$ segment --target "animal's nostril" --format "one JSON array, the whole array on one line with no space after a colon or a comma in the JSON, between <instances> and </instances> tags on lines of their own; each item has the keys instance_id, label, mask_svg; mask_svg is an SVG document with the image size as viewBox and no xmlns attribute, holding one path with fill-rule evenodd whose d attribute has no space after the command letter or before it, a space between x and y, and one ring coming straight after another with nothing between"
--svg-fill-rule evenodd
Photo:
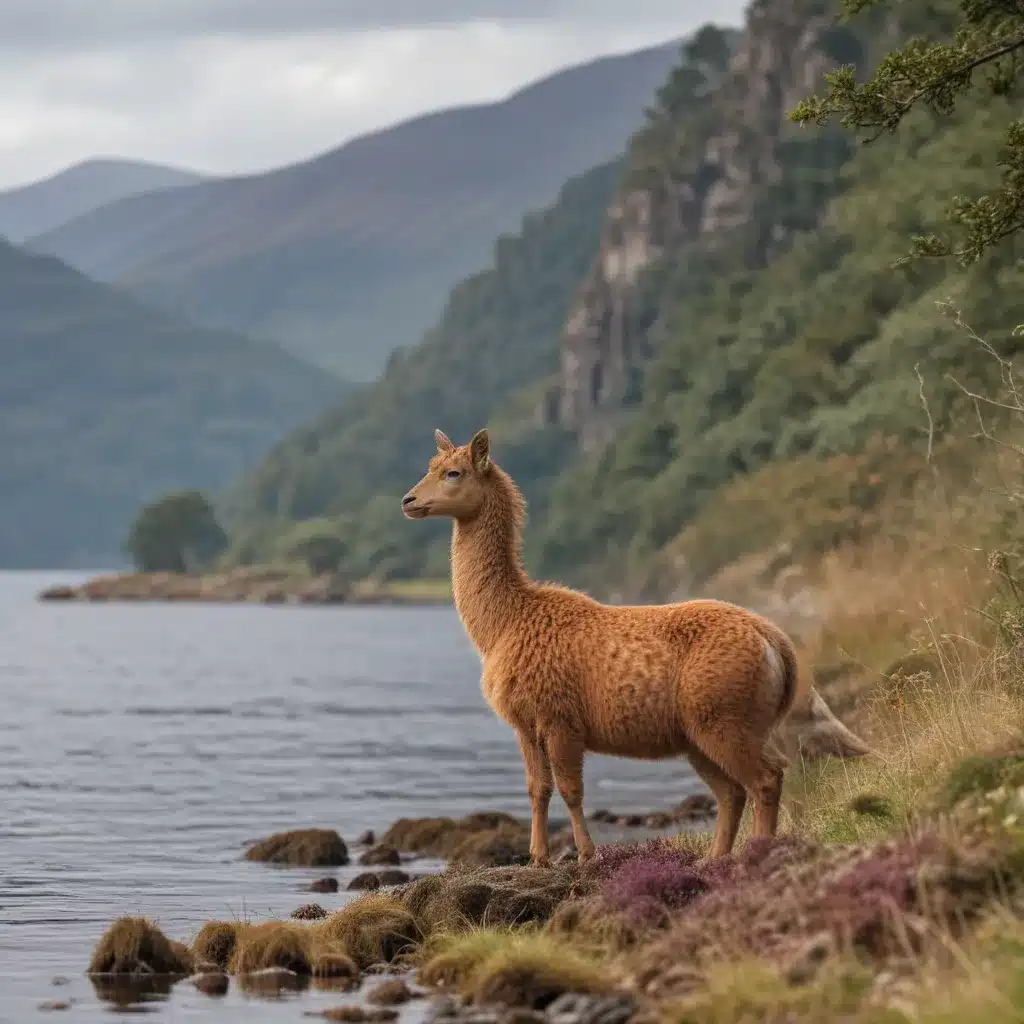
<instances>
[{"instance_id":1,"label":"animal's nostril","mask_svg":"<svg viewBox=\"0 0 1024 1024\"><path fill-rule=\"evenodd\" d=\"M407 506L411 504L415 501L415 495L411 494L407 494L402 501L402 505L403 507Z\"/></svg>"}]
</instances>

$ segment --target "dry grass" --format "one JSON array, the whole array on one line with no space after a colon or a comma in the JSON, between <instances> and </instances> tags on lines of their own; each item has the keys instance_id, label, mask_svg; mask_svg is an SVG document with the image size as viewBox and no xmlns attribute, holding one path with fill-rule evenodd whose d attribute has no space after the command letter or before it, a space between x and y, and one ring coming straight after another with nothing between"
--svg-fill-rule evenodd
<instances>
[{"instance_id":1,"label":"dry grass","mask_svg":"<svg viewBox=\"0 0 1024 1024\"><path fill-rule=\"evenodd\" d=\"M528 1007L542 1009L563 993L603 993L611 991L614 985L614 973L595 959L551 934L529 930L480 931L440 939L435 942L418 974L418 979L426 984L453 987L477 1003Z\"/></svg>"},{"instance_id":2,"label":"dry grass","mask_svg":"<svg viewBox=\"0 0 1024 1024\"><path fill-rule=\"evenodd\" d=\"M423 935L417 921L394 893L376 891L360 897L323 921L308 927L321 942L346 953L362 969L378 963L390 963L400 955L416 948L422 940Z\"/></svg>"},{"instance_id":3,"label":"dry grass","mask_svg":"<svg viewBox=\"0 0 1024 1024\"><path fill-rule=\"evenodd\" d=\"M180 975L192 973L193 957L187 947L168 938L156 925L144 918L123 917L112 924L97 944L88 969L89 974L132 975Z\"/></svg>"}]
</instances>

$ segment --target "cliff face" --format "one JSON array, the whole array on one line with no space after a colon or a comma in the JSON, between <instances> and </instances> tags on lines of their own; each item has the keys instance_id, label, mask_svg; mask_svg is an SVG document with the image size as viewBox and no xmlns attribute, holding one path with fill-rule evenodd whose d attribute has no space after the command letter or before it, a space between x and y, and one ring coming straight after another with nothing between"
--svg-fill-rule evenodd
<instances>
[{"instance_id":1,"label":"cliff face","mask_svg":"<svg viewBox=\"0 0 1024 1024\"><path fill-rule=\"evenodd\" d=\"M653 123L636 137L628 161L643 174L628 174L606 217L598 258L573 299L564 332L560 373L554 394L546 395L542 417L575 431L585 452L600 448L614 435L623 405L629 402L635 371L656 340L659 317L651 311L650 281L670 274L686 255L687 265L700 267L702 254L710 258L738 232L746 232L745 262L763 265L782 247L790 230L784 204L773 207L765 198L779 188L785 173L783 148L794 133L786 113L817 86L837 46L833 17L811 11L795 0L756 0L748 10L745 29L721 73L698 59L705 80L674 124L671 111L661 111L662 124Z\"/></svg>"}]
</instances>

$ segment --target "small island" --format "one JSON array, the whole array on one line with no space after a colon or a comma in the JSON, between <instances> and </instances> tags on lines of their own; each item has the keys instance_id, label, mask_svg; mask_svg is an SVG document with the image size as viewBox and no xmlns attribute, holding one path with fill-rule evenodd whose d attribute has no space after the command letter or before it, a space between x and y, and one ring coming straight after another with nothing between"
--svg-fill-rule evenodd
<instances>
[{"instance_id":1,"label":"small island","mask_svg":"<svg viewBox=\"0 0 1024 1024\"><path fill-rule=\"evenodd\" d=\"M181 573L164 571L111 573L98 576L78 585L56 585L46 589L38 596L45 601L125 602L176 602L245 603L306 605L345 604L435 605L451 603L450 586L447 580L383 581L366 580L351 582L336 573L307 574L289 567L255 566L214 573Z\"/></svg>"},{"instance_id":2,"label":"small island","mask_svg":"<svg viewBox=\"0 0 1024 1024\"><path fill-rule=\"evenodd\" d=\"M318 522L304 525L269 564L242 565L209 500L199 491L173 492L142 508L123 546L135 566L134 571L105 573L78 585L54 585L38 595L43 601L128 602L195 602L312 605L335 604L387 604L398 605L451 604L451 589L448 579L356 579L341 566L348 547L334 529Z\"/></svg>"}]
</instances>

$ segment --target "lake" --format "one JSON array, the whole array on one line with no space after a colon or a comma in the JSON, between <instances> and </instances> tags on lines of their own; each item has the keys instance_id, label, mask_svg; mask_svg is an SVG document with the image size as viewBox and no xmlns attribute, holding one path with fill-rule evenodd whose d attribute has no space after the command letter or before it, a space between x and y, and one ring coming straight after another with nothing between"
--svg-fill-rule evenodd
<instances>
[{"instance_id":1,"label":"lake","mask_svg":"<svg viewBox=\"0 0 1024 1024\"><path fill-rule=\"evenodd\" d=\"M0 1022L37 1019L46 1000L73 1001L58 1020L97 1019L119 1009L99 996L84 973L94 944L113 918L140 914L156 920L172 938L188 941L206 919L283 917L312 899L332 910L351 897L303 894L312 879L334 873L343 887L360 868L287 870L246 862L241 857L246 842L292 826L336 828L350 843L367 828L382 830L400 816L453 815L493 809L528 817L523 771L513 734L486 707L478 689L479 663L452 608L216 605L91 605L36 602L38 590L55 582L78 582L76 574L0 573ZM595 757L586 762L587 809L605 806L622 813L666 808L700 787L684 762L650 764ZM336 994L310 990L281 1001L253 998L232 987L227 997L214 1002L183 981L161 1000L135 1007L167 1020L270 1021L302 1019L302 1012L343 1002ZM561 819L565 812L556 795L551 814Z\"/></svg>"}]
</instances>

